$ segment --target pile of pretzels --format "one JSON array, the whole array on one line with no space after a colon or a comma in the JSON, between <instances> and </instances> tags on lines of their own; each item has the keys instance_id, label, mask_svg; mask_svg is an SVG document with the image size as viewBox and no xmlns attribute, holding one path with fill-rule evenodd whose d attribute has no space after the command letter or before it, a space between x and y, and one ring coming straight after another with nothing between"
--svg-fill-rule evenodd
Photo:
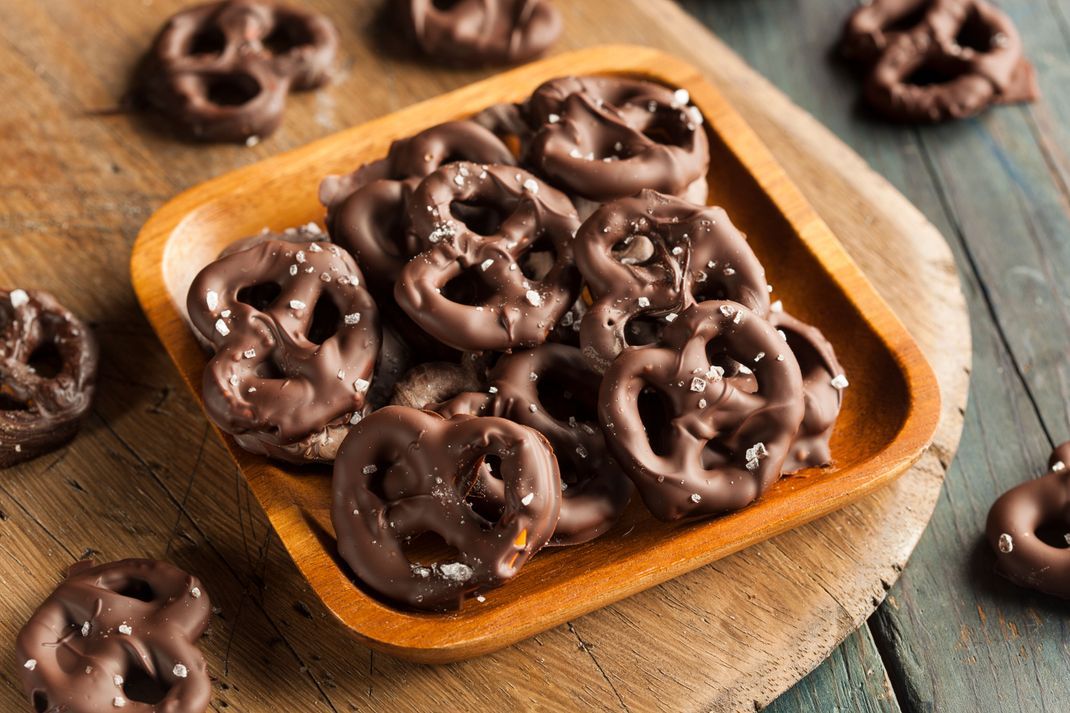
<instances>
[{"instance_id":1,"label":"pile of pretzels","mask_svg":"<svg viewBox=\"0 0 1070 713\"><path fill-rule=\"evenodd\" d=\"M783 475L832 462L828 443L848 384L831 346L818 330L790 316L772 296L762 265L723 209L705 206L710 155L703 117L686 91L623 77L569 77L547 81L523 104L494 106L469 119L447 122L394 142L386 157L321 182L327 232L314 225L255 236L234 244L195 278L188 295L188 316L213 354L204 373L203 396L210 419L250 451L298 464L333 462L333 519L340 554L362 584L393 605L424 610L451 610L510 579L543 546L578 545L609 533L636 493L652 515L666 522L712 516L744 508Z\"/></svg>"}]
</instances>

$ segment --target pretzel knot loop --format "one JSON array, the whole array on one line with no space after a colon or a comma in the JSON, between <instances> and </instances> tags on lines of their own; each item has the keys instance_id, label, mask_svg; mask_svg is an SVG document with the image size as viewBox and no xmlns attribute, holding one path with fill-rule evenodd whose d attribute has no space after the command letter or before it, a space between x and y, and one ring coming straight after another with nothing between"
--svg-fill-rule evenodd
<instances>
[{"instance_id":1,"label":"pretzel knot loop","mask_svg":"<svg viewBox=\"0 0 1070 713\"><path fill-rule=\"evenodd\" d=\"M630 482L610 456L598 422L597 409L600 376L588 367L578 349L565 345L548 343L531 350L504 356L495 365L488 378L492 393L463 393L435 409L446 416L459 414L500 416L534 429L548 439L558 461L563 487L560 518L549 545L571 545L586 542L606 532L620 516L630 500L632 490ZM500 512L505 506L505 489L503 483L484 471L480 480L480 491L491 512Z\"/></svg>"},{"instance_id":2,"label":"pretzel knot loop","mask_svg":"<svg viewBox=\"0 0 1070 713\"><path fill-rule=\"evenodd\" d=\"M579 275L573 264L572 239L580 224L576 211L566 196L525 171L509 166L450 163L424 179L411 201L409 215L413 231L427 248L403 268L395 289L395 299L415 323L438 340L460 350L507 350L541 344L579 294Z\"/></svg>"},{"instance_id":3,"label":"pretzel knot loop","mask_svg":"<svg viewBox=\"0 0 1070 713\"><path fill-rule=\"evenodd\" d=\"M399 406L389 406L372 413L358 425L344 443L335 462L332 519L338 538L339 553L363 582L388 599L419 609L457 609L466 594L498 586L508 580L549 540L559 516L561 483L554 455L546 440L533 430L501 418L458 416L447 420L437 414ZM483 469L492 469L503 482L504 510L493 521L479 514L468 499L474 483ZM417 551L418 539L429 534L436 536L450 552L428 549Z\"/></svg>"},{"instance_id":4,"label":"pretzel knot loop","mask_svg":"<svg viewBox=\"0 0 1070 713\"><path fill-rule=\"evenodd\" d=\"M1011 20L997 8L984 0L879 0L857 10L848 21L841 47L845 55L874 65L864 89L869 102L893 119L904 121L936 121L973 116L991 104L1031 100L1038 94L1032 67L1023 57L1021 39Z\"/></svg>"},{"instance_id":5,"label":"pretzel knot loop","mask_svg":"<svg viewBox=\"0 0 1070 713\"><path fill-rule=\"evenodd\" d=\"M705 204L707 195L706 173L709 163L709 147L700 112L692 105L686 91L674 91L650 82L620 78L568 77L549 81L536 90L528 104L529 122L538 128L526 153L538 173L570 193L592 201L603 202L634 195L644 188L683 197L694 203Z\"/></svg>"},{"instance_id":6,"label":"pretzel knot loop","mask_svg":"<svg viewBox=\"0 0 1070 713\"><path fill-rule=\"evenodd\" d=\"M769 322L736 302L708 301L691 307L664 331L664 345L624 351L608 369L601 385L599 416L611 451L631 478L648 508L657 518L668 521L737 510L752 502L782 474L782 467L804 415L803 386L798 362Z\"/></svg>"},{"instance_id":7,"label":"pretzel knot loop","mask_svg":"<svg viewBox=\"0 0 1070 713\"><path fill-rule=\"evenodd\" d=\"M98 355L97 343L91 331L77 318L46 292L0 291L0 468L37 456L67 441L75 435L81 420L89 409L94 389Z\"/></svg>"},{"instance_id":8,"label":"pretzel knot loop","mask_svg":"<svg viewBox=\"0 0 1070 713\"><path fill-rule=\"evenodd\" d=\"M339 39L333 25L321 15L260 0L226 0L190 8L172 17L156 39L144 66L141 83L149 102L187 128L194 137L208 140L239 141L271 134L279 125L288 91L317 88L326 82Z\"/></svg>"},{"instance_id":9,"label":"pretzel knot loop","mask_svg":"<svg viewBox=\"0 0 1070 713\"><path fill-rule=\"evenodd\" d=\"M216 352L205 369L203 392L206 410L213 421L248 450L295 462L331 460L353 421L361 417L380 345L378 311L369 293L363 287L363 276L352 258L337 246L312 242L303 244L267 239L250 248L224 256L202 270L190 287L187 306L193 326L212 344Z\"/></svg>"},{"instance_id":10,"label":"pretzel knot loop","mask_svg":"<svg viewBox=\"0 0 1070 713\"><path fill-rule=\"evenodd\" d=\"M132 559L96 566L87 560L72 566L66 579L35 613L18 635L17 646L24 686L36 710L92 713L120 708L136 711L172 711L176 713L199 713L209 706L211 686L204 659L195 643L208 627L211 606L197 579L165 562Z\"/></svg>"},{"instance_id":11,"label":"pretzel knot loop","mask_svg":"<svg viewBox=\"0 0 1070 713\"><path fill-rule=\"evenodd\" d=\"M601 372L625 349L657 341L661 330L692 304L713 298L737 301L764 317L769 311L768 287L764 270L743 236L721 208L693 205L683 200L644 189L638 196L614 201L603 206L583 224L574 242L575 261L585 279L591 303L580 325L580 341L585 356Z\"/></svg>"}]
</instances>

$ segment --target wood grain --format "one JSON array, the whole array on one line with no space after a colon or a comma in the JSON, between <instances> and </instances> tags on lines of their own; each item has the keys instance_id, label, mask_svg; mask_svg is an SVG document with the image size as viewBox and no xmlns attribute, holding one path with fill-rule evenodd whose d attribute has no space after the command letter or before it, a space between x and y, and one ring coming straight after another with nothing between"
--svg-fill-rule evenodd
<instances>
[{"instance_id":1,"label":"wood grain","mask_svg":"<svg viewBox=\"0 0 1070 713\"><path fill-rule=\"evenodd\" d=\"M480 73L459 72L378 56L372 41L372 2L318 1L343 27L347 72L330 91L291 98L284 129L255 149L191 146L170 140L141 119L92 114L114 106L140 48L177 2L115 3L22 0L5 4L6 23L0 24L0 86L13 98L1 116L0 278L51 289L97 324L105 343L105 382L91 427L58 464L46 459L4 475L3 545L30 566L2 572L10 592L0 621L10 637L70 558L93 546L108 558L131 554L165 556L200 571L224 610L206 646L214 675L219 676L218 701L240 710L293 709L390 706L415 711L445 699L468 707L738 709L767 702L822 659L845 634L860 623L897 575L935 501L944 467L935 453L886 493L801 531L753 549L475 664L427 670L371 654L347 641L299 582L219 448L205 438L204 422L137 314L123 271L132 237L151 211L174 193L205 178L470 81ZM968 339L951 262L937 235L901 198L848 153L814 150L828 136L667 2L569 2L563 49L607 41L641 41L689 55L739 108L868 273L888 276L885 293L926 347L951 398L937 440L947 456L958 441L957 406L965 392ZM806 618L807 638L763 631L762 623L786 617ZM874 247L903 232L913 236L905 262ZM4 675L0 701L9 710L22 704L13 677ZM91 474L104 499L79 493L65 482ZM952 354L935 349L941 336L956 348ZM918 304L918 294L934 295L929 310ZM69 517L70 502L80 503L85 515ZM78 259L46 260L64 250Z\"/></svg>"}]
</instances>

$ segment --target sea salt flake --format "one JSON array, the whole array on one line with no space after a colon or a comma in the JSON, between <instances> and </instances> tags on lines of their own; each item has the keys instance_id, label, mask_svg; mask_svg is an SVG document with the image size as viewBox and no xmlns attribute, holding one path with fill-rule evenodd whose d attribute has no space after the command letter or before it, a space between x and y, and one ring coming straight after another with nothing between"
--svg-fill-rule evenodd
<instances>
[{"instance_id":1,"label":"sea salt flake","mask_svg":"<svg viewBox=\"0 0 1070 713\"><path fill-rule=\"evenodd\" d=\"M533 179L526 179L523 184L524 189L533 194L537 194L539 191L539 184Z\"/></svg>"},{"instance_id":2,"label":"sea salt flake","mask_svg":"<svg viewBox=\"0 0 1070 713\"><path fill-rule=\"evenodd\" d=\"M202 593L199 587L191 587L190 593L192 597L196 599L201 597Z\"/></svg>"},{"instance_id":3,"label":"sea salt flake","mask_svg":"<svg viewBox=\"0 0 1070 713\"><path fill-rule=\"evenodd\" d=\"M82 637L86 637L89 635L91 628L91 623L87 621L82 624L80 632Z\"/></svg>"},{"instance_id":4,"label":"sea salt flake","mask_svg":"<svg viewBox=\"0 0 1070 713\"><path fill-rule=\"evenodd\" d=\"M839 374L832 379L830 383L835 388L841 390L846 388L849 386L849 382L844 374Z\"/></svg>"},{"instance_id":5,"label":"sea salt flake","mask_svg":"<svg viewBox=\"0 0 1070 713\"><path fill-rule=\"evenodd\" d=\"M650 300L646 297L638 297L637 303L640 308L648 308L650 305Z\"/></svg>"},{"instance_id":6,"label":"sea salt flake","mask_svg":"<svg viewBox=\"0 0 1070 713\"><path fill-rule=\"evenodd\" d=\"M176 663L172 670L173 675L179 678L186 678L188 675L188 670L186 666L180 663Z\"/></svg>"},{"instance_id":7,"label":"sea salt flake","mask_svg":"<svg viewBox=\"0 0 1070 713\"><path fill-rule=\"evenodd\" d=\"M496 394L500 390L495 386L491 386L489 387L488 388L488 393L492 394Z\"/></svg>"},{"instance_id":8,"label":"sea salt flake","mask_svg":"<svg viewBox=\"0 0 1070 713\"><path fill-rule=\"evenodd\" d=\"M238 375L233 374L228 378L229 383L233 386L237 386L240 382Z\"/></svg>"},{"instance_id":9,"label":"sea salt flake","mask_svg":"<svg viewBox=\"0 0 1070 713\"><path fill-rule=\"evenodd\" d=\"M230 334L230 329L222 318L221 318L216 321L215 326L216 331L222 336L226 336Z\"/></svg>"},{"instance_id":10,"label":"sea salt flake","mask_svg":"<svg viewBox=\"0 0 1070 713\"><path fill-rule=\"evenodd\" d=\"M529 493L521 499L522 505L527 506L533 502L535 495L534 493Z\"/></svg>"},{"instance_id":11,"label":"sea salt flake","mask_svg":"<svg viewBox=\"0 0 1070 713\"><path fill-rule=\"evenodd\" d=\"M760 352L755 356L754 361L755 363L759 362L766 356L765 352Z\"/></svg>"},{"instance_id":12,"label":"sea salt flake","mask_svg":"<svg viewBox=\"0 0 1070 713\"><path fill-rule=\"evenodd\" d=\"M123 676L117 674L113 676L113 684L118 687L122 686L124 682Z\"/></svg>"},{"instance_id":13,"label":"sea salt flake","mask_svg":"<svg viewBox=\"0 0 1070 713\"><path fill-rule=\"evenodd\" d=\"M252 359L256 357L256 353L255 349L251 348L243 352L243 357L247 359Z\"/></svg>"},{"instance_id":14,"label":"sea salt flake","mask_svg":"<svg viewBox=\"0 0 1070 713\"><path fill-rule=\"evenodd\" d=\"M701 495L697 493L693 493L692 495L691 493L690 500L694 503L698 503L702 501Z\"/></svg>"},{"instance_id":15,"label":"sea salt flake","mask_svg":"<svg viewBox=\"0 0 1070 713\"><path fill-rule=\"evenodd\" d=\"M1008 533L1004 533L999 536L998 543L998 548L1003 554L1012 553L1014 545L1012 536Z\"/></svg>"},{"instance_id":16,"label":"sea salt flake","mask_svg":"<svg viewBox=\"0 0 1070 713\"><path fill-rule=\"evenodd\" d=\"M588 452L584 446L580 445L576 447L576 453L582 458L586 459L588 456Z\"/></svg>"},{"instance_id":17,"label":"sea salt flake","mask_svg":"<svg viewBox=\"0 0 1070 713\"><path fill-rule=\"evenodd\" d=\"M483 603L487 600L485 596L480 594L475 597L478 603Z\"/></svg>"},{"instance_id":18,"label":"sea salt flake","mask_svg":"<svg viewBox=\"0 0 1070 713\"><path fill-rule=\"evenodd\" d=\"M453 225L449 223L443 223L436 227L428 236L428 241L431 243L437 243L444 239L452 237L456 234Z\"/></svg>"},{"instance_id":19,"label":"sea salt flake","mask_svg":"<svg viewBox=\"0 0 1070 713\"><path fill-rule=\"evenodd\" d=\"M725 373L725 368L713 364L706 372L706 378L715 381L721 381Z\"/></svg>"},{"instance_id":20,"label":"sea salt flake","mask_svg":"<svg viewBox=\"0 0 1070 713\"><path fill-rule=\"evenodd\" d=\"M688 90L682 88L675 91L673 95L673 107L677 108L685 106L690 103L690 95Z\"/></svg>"},{"instance_id":21,"label":"sea salt flake","mask_svg":"<svg viewBox=\"0 0 1070 713\"><path fill-rule=\"evenodd\" d=\"M208 290L205 297L207 306L210 311L215 311L218 306L219 301L219 297L217 292L213 290Z\"/></svg>"},{"instance_id":22,"label":"sea salt flake","mask_svg":"<svg viewBox=\"0 0 1070 713\"><path fill-rule=\"evenodd\" d=\"M526 299L532 306L538 307L542 305L542 297L537 291L529 289L525 294Z\"/></svg>"},{"instance_id":23,"label":"sea salt flake","mask_svg":"<svg viewBox=\"0 0 1070 713\"><path fill-rule=\"evenodd\" d=\"M24 668L31 671L35 670L37 663L36 659L30 659L26 660L24 664Z\"/></svg>"},{"instance_id":24,"label":"sea salt flake","mask_svg":"<svg viewBox=\"0 0 1070 713\"><path fill-rule=\"evenodd\" d=\"M132 627L125 623L119 625L118 629L118 633L129 636L133 633Z\"/></svg>"},{"instance_id":25,"label":"sea salt flake","mask_svg":"<svg viewBox=\"0 0 1070 713\"><path fill-rule=\"evenodd\" d=\"M361 313L357 312L354 313L346 314L344 318L344 322L347 326L351 326L355 325L359 323L361 318Z\"/></svg>"},{"instance_id":26,"label":"sea salt flake","mask_svg":"<svg viewBox=\"0 0 1070 713\"><path fill-rule=\"evenodd\" d=\"M356 392L361 393L367 392L370 386L370 383L367 379L359 378L353 382L353 386Z\"/></svg>"},{"instance_id":27,"label":"sea salt flake","mask_svg":"<svg viewBox=\"0 0 1070 713\"><path fill-rule=\"evenodd\" d=\"M735 268L728 267L724 268L723 273L726 276L731 276L735 274L737 272L733 269Z\"/></svg>"},{"instance_id":28,"label":"sea salt flake","mask_svg":"<svg viewBox=\"0 0 1070 713\"><path fill-rule=\"evenodd\" d=\"M1067 467L1063 461L1057 461L1051 465L1051 472L1058 472L1063 470Z\"/></svg>"},{"instance_id":29,"label":"sea salt flake","mask_svg":"<svg viewBox=\"0 0 1070 713\"><path fill-rule=\"evenodd\" d=\"M297 251L296 256L295 254L295 259L297 263L302 264L306 262L306 256L304 251Z\"/></svg>"},{"instance_id":30,"label":"sea salt flake","mask_svg":"<svg viewBox=\"0 0 1070 713\"><path fill-rule=\"evenodd\" d=\"M683 248L680 246L676 246L672 248L671 253L675 256L677 256L683 253Z\"/></svg>"},{"instance_id":31,"label":"sea salt flake","mask_svg":"<svg viewBox=\"0 0 1070 713\"><path fill-rule=\"evenodd\" d=\"M341 369L340 368L337 372L336 377L337 375L338 380L344 380L345 378L345 371Z\"/></svg>"},{"instance_id":32,"label":"sea salt flake","mask_svg":"<svg viewBox=\"0 0 1070 713\"><path fill-rule=\"evenodd\" d=\"M533 403L529 405L529 410L531 413L535 413L538 411L538 407L536 406L537 405Z\"/></svg>"},{"instance_id":33,"label":"sea salt flake","mask_svg":"<svg viewBox=\"0 0 1070 713\"><path fill-rule=\"evenodd\" d=\"M290 308L294 310L301 310L306 308L308 306L303 301L295 299L291 299L289 303Z\"/></svg>"},{"instance_id":34,"label":"sea salt flake","mask_svg":"<svg viewBox=\"0 0 1070 713\"><path fill-rule=\"evenodd\" d=\"M690 389L691 391L697 393L703 392L707 388L707 383L703 378L696 377L691 380Z\"/></svg>"},{"instance_id":35,"label":"sea salt flake","mask_svg":"<svg viewBox=\"0 0 1070 713\"><path fill-rule=\"evenodd\" d=\"M783 312L783 304L781 300L776 300L770 305L770 309L772 312L779 313Z\"/></svg>"},{"instance_id":36,"label":"sea salt flake","mask_svg":"<svg viewBox=\"0 0 1070 713\"><path fill-rule=\"evenodd\" d=\"M671 323L677 319L679 315L675 313L666 314L664 318L666 322Z\"/></svg>"},{"instance_id":37,"label":"sea salt flake","mask_svg":"<svg viewBox=\"0 0 1070 713\"><path fill-rule=\"evenodd\" d=\"M729 305L720 305L719 310L723 316L731 318L736 312L735 308Z\"/></svg>"},{"instance_id":38,"label":"sea salt flake","mask_svg":"<svg viewBox=\"0 0 1070 713\"><path fill-rule=\"evenodd\" d=\"M495 260L490 258L488 258L481 263L480 267L482 271L486 271L494 264Z\"/></svg>"},{"instance_id":39,"label":"sea salt flake","mask_svg":"<svg viewBox=\"0 0 1070 713\"><path fill-rule=\"evenodd\" d=\"M459 563L448 563L438 565L439 572L444 578L456 581L467 581L473 576L474 572L467 564Z\"/></svg>"},{"instance_id":40,"label":"sea salt flake","mask_svg":"<svg viewBox=\"0 0 1070 713\"><path fill-rule=\"evenodd\" d=\"M560 115L552 113L547 116L549 124L557 124L560 120Z\"/></svg>"},{"instance_id":41,"label":"sea salt flake","mask_svg":"<svg viewBox=\"0 0 1070 713\"><path fill-rule=\"evenodd\" d=\"M362 473L366 475L370 475L376 473L378 470L377 466L373 464L369 464L371 465L363 466Z\"/></svg>"},{"instance_id":42,"label":"sea salt flake","mask_svg":"<svg viewBox=\"0 0 1070 713\"><path fill-rule=\"evenodd\" d=\"M116 696L113 700L113 707L118 708L123 708L126 704L126 700L121 696Z\"/></svg>"}]
</instances>

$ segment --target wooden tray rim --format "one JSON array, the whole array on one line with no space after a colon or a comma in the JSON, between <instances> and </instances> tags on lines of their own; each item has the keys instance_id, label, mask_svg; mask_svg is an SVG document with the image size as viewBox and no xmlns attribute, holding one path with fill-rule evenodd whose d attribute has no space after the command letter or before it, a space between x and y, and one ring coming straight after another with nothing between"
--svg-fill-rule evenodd
<instances>
[{"instance_id":1,"label":"wooden tray rim","mask_svg":"<svg viewBox=\"0 0 1070 713\"><path fill-rule=\"evenodd\" d=\"M751 175L820 264L837 280L901 370L910 397L902 429L877 455L831 482L818 480L805 485L813 505L806 510L785 513L763 510L762 501L740 513L755 526L715 550L703 549L704 529L701 525L680 530L670 542L692 552L669 568L652 567L645 552L615 565L634 567L634 578L607 598L569 597L552 616L534 620L523 616L522 602L456 615L429 615L396 611L361 593L326 555L308 557L297 554L311 546L320 548L300 506L262 485L271 477L265 461L238 448L228 436L217 431L278 532L300 533L300 537L279 538L318 597L360 641L374 649L419 662L445 663L491 652L638 592L843 507L902 474L919 459L933 437L939 417L939 388L932 370L917 344L761 141L728 102L692 65L659 50L633 45L602 45L559 55L491 77L223 175L186 190L157 210L140 231L131 256L131 276L136 293L147 318L199 403L199 384L192 381L185 367L192 335L186 344L171 342L165 336L176 323L186 326L182 310L171 301L163 268L168 240L219 187L260 181L272 169L350 139L376 134L400 118L435 116L433 109L439 103L460 103L485 97L492 86L527 85L532 77L609 73L640 76L687 89L714 131ZM456 624L479 630L475 636L457 638Z\"/></svg>"}]
</instances>

